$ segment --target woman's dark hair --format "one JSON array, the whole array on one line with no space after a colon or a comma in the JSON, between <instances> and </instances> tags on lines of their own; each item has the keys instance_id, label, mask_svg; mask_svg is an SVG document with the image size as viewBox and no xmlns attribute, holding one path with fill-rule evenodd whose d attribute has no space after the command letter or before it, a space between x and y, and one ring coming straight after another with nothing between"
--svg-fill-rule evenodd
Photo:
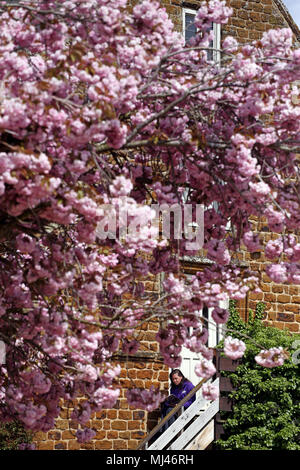
<instances>
[{"instance_id":1,"label":"woman's dark hair","mask_svg":"<svg viewBox=\"0 0 300 470\"><path fill-rule=\"evenodd\" d=\"M187 380L186 378L179 369L173 369L171 372L169 377L170 377L171 384L174 386L177 386L173 383L173 379L172 378L174 374L175 374L182 378L182 379L179 385L178 385L179 387L183 386L184 382Z\"/></svg>"}]
</instances>

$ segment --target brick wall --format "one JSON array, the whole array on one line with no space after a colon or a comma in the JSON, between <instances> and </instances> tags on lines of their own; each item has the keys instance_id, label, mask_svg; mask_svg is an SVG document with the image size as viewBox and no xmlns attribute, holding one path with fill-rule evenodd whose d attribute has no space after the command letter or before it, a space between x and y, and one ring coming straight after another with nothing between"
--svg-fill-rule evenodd
<instances>
[{"instance_id":1,"label":"brick wall","mask_svg":"<svg viewBox=\"0 0 300 470\"><path fill-rule=\"evenodd\" d=\"M266 305L266 314L265 323L281 329L286 329L292 332L300 332L300 285L282 285L271 281L265 272L265 266L270 263L270 260L266 259L263 252L257 252L255 253L246 253L245 257L249 262L251 268L261 274L261 280L260 285L262 292L258 294L249 293L248 300L248 307L254 310L258 300L261 301ZM278 235L266 232L260 232L260 237L266 241L272 239L276 239Z\"/></svg>"},{"instance_id":2,"label":"brick wall","mask_svg":"<svg viewBox=\"0 0 300 470\"><path fill-rule=\"evenodd\" d=\"M240 43L243 43L258 39L262 36L263 32L273 28L282 27L287 27L288 25L274 0L254 0L250 1L240 0L227 0L228 6L232 7L234 11L234 14L227 25L223 27L223 35L231 35L237 38Z\"/></svg>"},{"instance_id":3,"label":"brick wall","mask_svg":"<svg viewBox=\"0 0 300 470\"><path fill-rule=\"evenodd\" d=\"M91 419L86 425L91 428L95 429L97 433L91 442L83 444L78 444L75 435L79 425L70 418L72 409L68 409L66 405L62 404L60 417L56 421L56 428L46 433L37 432L34 439L38 450L77 450L81 449L98 450L125 450L136 449L138 444L157 423L160 416L158 410L151 413L128 406L125 395L128 388L137 387L148 389L153 385L168 394L169 369L164 365L155 352L142 351L128 360L120 355L115 362L121 365L121 371L118 381L121 391L119 398L113 409L106 409L94 414ZM155 335L153 324L148 325L144 335ZM151 349L159 349L156 342Z\"/></svg>"}]
</instances>

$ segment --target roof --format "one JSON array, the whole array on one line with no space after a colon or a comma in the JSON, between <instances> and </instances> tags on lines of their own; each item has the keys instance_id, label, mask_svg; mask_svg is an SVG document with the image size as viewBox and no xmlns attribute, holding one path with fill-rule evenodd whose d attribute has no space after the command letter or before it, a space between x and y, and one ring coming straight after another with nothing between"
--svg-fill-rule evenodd
<instances>
[{"instance_id":1,"label":"roof","mask_svg":"<svg viewBox=\"0 0 300 470\"><path fill-rule=\"evenodd\" d=\"M286 21L293 32L296 38L297 42L299 42L300 44L300 30L298 26L291 15L286 6L282 0L274 0L274 4L276 5Z\"/></svg>"}]
</instances>

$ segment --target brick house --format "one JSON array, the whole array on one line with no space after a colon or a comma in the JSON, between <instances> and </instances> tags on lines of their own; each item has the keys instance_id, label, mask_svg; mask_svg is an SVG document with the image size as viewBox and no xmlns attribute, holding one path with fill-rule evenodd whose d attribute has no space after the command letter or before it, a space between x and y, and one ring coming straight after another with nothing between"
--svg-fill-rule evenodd
<instances>
[{"instance_id":1,"label":"brick house","mask_svg":"<svg viewBox=\"0 0 300 470\"><path fill-rule=\"evenodd\" d=\"M157 422L158 413L148 413L128 406L125 396L126 388L133 386L148 388L153 385L167 392L169 384L169 368L163 364L158 352L158 346L155 337L158 325L154 322L143 326L143 346L128 363L126 357L116 356L115 360L122 368L119 383L122 389L120 397L115 407L109 410L103 410L95 415L88 425L97 430L97 436L88 444L77 444L75 436L77 425L69 417L70 413L66 407L62 407L62 412L55 429L46 433L36 433L35 438L38 450L72 449L93 449L98 450L136 449L139 443ZM249 293L239 307L245 319L249 308L255 309L257 301L263 301L266 306L266 324L294 332L300 332L300 287L291 285L287 286L271 282L263 270L266 260L262 252L250 253L242 252L239 257L242 264L262 273L261 284L262 293L258 294ZM290 27L294 34L296 43L300 43L300 31L281 0L227 0L227 5L233 7L234 13L228 24L221 29L215 28L215 47L227 35L233 35L241 44L260 38L264 31L278 27ZM182 1L178 0L161 0L178 30L187 36L192 27L191 23L201 0ZM203 268L210 260L195 257L183 261L183 268L188 274ZM161 295L161 277L154 277L146 282L146 290ZM274 236L261 224L257 222L257 230L266 242ZM218 331L210 331L210 346L214 346L218 339ZM193 363L190 356L186 361L187 367Z\"/></svg>"}]
</instances>

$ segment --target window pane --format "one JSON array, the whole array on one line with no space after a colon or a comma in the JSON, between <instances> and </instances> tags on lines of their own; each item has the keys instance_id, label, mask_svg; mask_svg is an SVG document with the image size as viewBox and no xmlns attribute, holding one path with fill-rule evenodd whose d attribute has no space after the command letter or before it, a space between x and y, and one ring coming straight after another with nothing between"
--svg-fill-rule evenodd
<instances>
[{"instance_id":1,"label":"window pane","mask_svg":"<svg viewBox=\"0 0 300 470\"><path fill-rule=\"evenodd\" d=\"M196 28L194 23L195 17L195 15L190 13L186 13L185 16L185 41L187 42L193 37L196 35Z\"/></svg>"},{"instance_id":2,"label":"window pane","mask_svg":"<svg viewBox=\"0 0 300 470\"><path fill-rule=\"evenodd\" d=\"M188 43L190 39L196 35L197 30L194 23L195 18L196 14L185 12L184 19L185 17L185 42ZM213 61L213 51L208 51L207 53L207 57L209 61ZM209 47L212 48L214 47L214 42L210 41ZM209 30L213 30L214 28L213 22L212 24L211 22L209 29Z\"/></svg>"}]
</instances>

